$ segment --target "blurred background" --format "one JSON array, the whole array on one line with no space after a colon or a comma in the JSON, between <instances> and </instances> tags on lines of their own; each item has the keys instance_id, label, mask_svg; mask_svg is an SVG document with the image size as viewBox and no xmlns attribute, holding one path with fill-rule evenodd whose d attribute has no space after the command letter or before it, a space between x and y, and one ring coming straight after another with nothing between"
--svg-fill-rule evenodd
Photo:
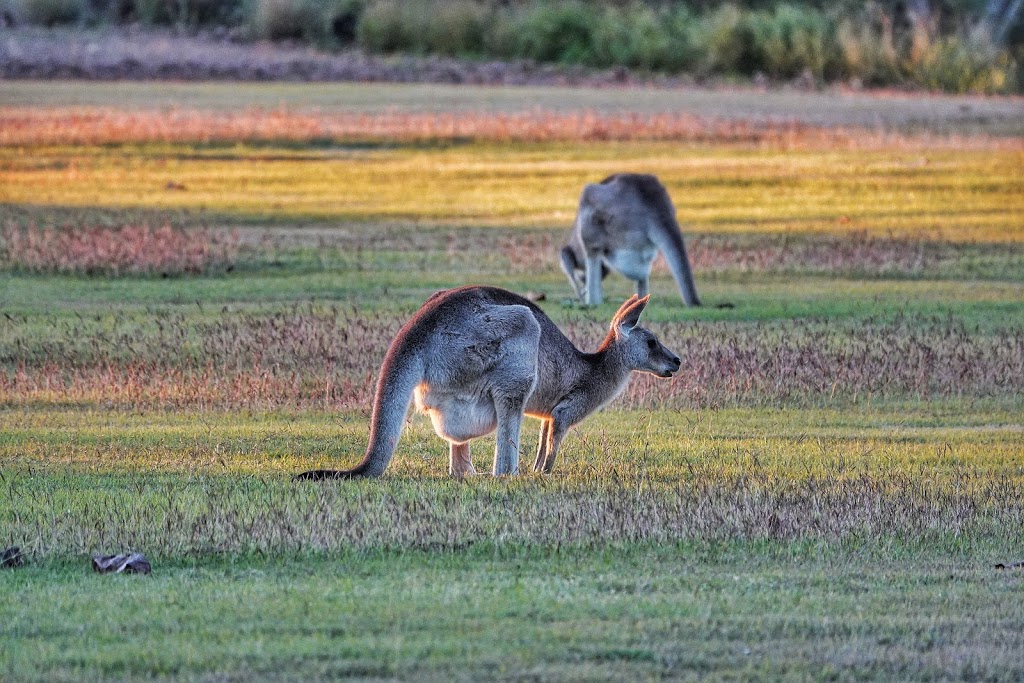
<instances>
[{"instance_id":1,"label":"blurred background","mask_svg":"<svg viewBox=\"0 0 1024 683\"><path fill-rule=\"evenodd\" d=\"M954 93L1020 93L1023 81L1018 66L1024 57L1023 0L814 0L717 2L712 0L612 0L584 2L577 0L157 0L0 0L0 22L7 27L75 27L132 29L171 28L178 33L232 42L274 40L331 51L361 50L369 54L461 57L473 60L517 60L602 69L629 69L649 77L680 77L698 82L747 81L765 82L796 81L807 87L839 82L854 87L907 87ZM15 56L7 54L5 68L10 71Z\"/></svg>"}]
</instances>

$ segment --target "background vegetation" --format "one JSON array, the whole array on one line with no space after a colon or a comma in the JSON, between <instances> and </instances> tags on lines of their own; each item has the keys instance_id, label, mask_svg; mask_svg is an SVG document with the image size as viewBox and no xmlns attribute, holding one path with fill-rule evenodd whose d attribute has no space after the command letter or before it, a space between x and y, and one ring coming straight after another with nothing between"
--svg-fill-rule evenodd
<instances>
[{"instance_id":1,"label":"background vegetation","mask_svg":"<svg viewBox=\"0 0 1024 683\"><path fill-rule=\"evenodd\" d=\"M799 78L806 86L840 80L870 86L906 86L943 91L994 93L1020 90L1017 65L1024 56L1024 22L1019 3L991 0L985 3L960 0L900 3L889 1L825 3L812 0L801 2L587 2L576 0L540 0L510 3L481 0L157 0L1 0L9 19L45 25L136 22L192 28L211 26L233 27L237 38L303 41L330 49L356 47L369 52L449 55L478 59L523 59L600 68L623 67L649 73L688 74L696 78L766 77L777 82Z\"/></svg>"}]
</instances>

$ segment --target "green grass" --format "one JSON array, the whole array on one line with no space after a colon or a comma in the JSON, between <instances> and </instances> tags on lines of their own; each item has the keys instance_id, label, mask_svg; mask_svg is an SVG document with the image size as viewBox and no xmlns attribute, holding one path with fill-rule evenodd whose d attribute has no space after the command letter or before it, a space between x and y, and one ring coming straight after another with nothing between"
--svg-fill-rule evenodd
<instances>
[{"instance_id":1,"label":"green grass","mask_svg":"<svg viewBox=\"0 0 1024 683\"><path fill-rule=\"evenodd\" d=\"M44 671L48 680L174 678L390 678L435 680L513 678L565 679L811 679L856 677L862 680L1015 678L1024 674L1020 666L1022 613L1019 576L992 569L989 562L895 546L865 553L800 544L680 544L657 547L519 553L488 549L454 555L423 553L349 555L333 558L221 560L196 564L186 560L158 568L152 577L107 577L83 574L84 561L62 563L7 578L9 589L28 596L4 610L5 632L18 641L17 649L0 644L5 679L29 679Z\"/></svg>"},{"instance_id":2,"label":"green grass","mask_svg":"<svg viewBox=\"0 0 1024 683\"><path fill-rule=\"evenodd\" d=\"M343 487L295 486L286 477L301 467L352 460L364 437L364 417L310 412L267 415L155 413L63 409L8 411L0 454L4 463L3 527L33 553L29 567L5 574L4 634L0 647L7 679L384 676L425 678L523 676L550 678L741 677L1012 678L1019 673L1021 585L1017 573L993 567L1019 558L1024 469L1019 408L951 404L851 411L604 412L575 431L555 477L456 484L446 480L441 445L422 419L413 422L387 479ZM152 577L106 577L90 574L86 554L122 547L144 548L156 567Z\"/></svg>"},{"instance_id":3,"label":"green grass","mask_svg":"<svg viewBox=\"0 0 1024 683\"><path fill-rule=\"evenodd\" d=\"M996 570L995 563L1020 561L1024 531L1024 281L1022 156L1012 147L950 151L946 142L914 149L784 150L737 145L646 143L416 145L349 149L272 143L211 148L192 145L0 148L0 220L58 226L148 221L240 227L243 249L233 272L219 276L110 278L28 274L9 263L0 275L0 544L20 546L29 553L26 567L0 571L0 678L7 680L158 679L665 679L1014 680L1022 678L1024 615L1020 569ZM434 290L477 281L548 294L543 308L584 345L596 343L630 284L614 275L605 282L609 303L589 311L573 303L556 261L582 184L623 169L653 170L667 181L684 223L705 308L685 309L662 265L656 270L646 319L670 346L685 350L686 372L673 383L637 379L622 399L572 430L553 476L449 481L444 447L423 417L412 417L385 478L344 485L294 485L295 471L353 464L365 448L370 391L388 342L399 324ZM520 91L423 88L106 84L52 86L0 83L5 105L149 107L176 100L186 106L385 107L388 101L429 109L510 108ZM780 93L764 98L764 105L841 112L854 103L902 117L936 111L930 130L970 131L954 120L961 106L1002 108L1004 100L841 98ZM686 97L742 115L752 93L569 92L535 91L546 106L644 109ZM152 577L92 574L88 554L144 551L155 565ZM493 437L473 445L477 470L489 470ZM529 463L538 425L527 419L522 461Z\"/></svg>"},{"instance_id":4,"label":"green grass","mask_svg":"<svg viewBox=\"0 0 1024 683\"><path fill-rule=\"evenodd\" d=\"M345 486L295 486L286 478L298 468L351 458L364 439L364 417L314 412L266 414L133 413L58 408L7 411L0 449L4 479L0 528L30 551L30 565L4 574L0 658L6 680L105 678L456 677L628 678L703 677L1013 678L1020 673L1021 584L1017 572L995 570L994 564L1019 559L1024 471L1019 408L950 404L854 411L717 411L685 414L606 411L575 431L555 477L456 484L445 479L441 445L421 419L413 422L387 479ZM86 554L126 547L144 548L156 567L151 577L92 575Z\"/></svg>"}]
</instances>

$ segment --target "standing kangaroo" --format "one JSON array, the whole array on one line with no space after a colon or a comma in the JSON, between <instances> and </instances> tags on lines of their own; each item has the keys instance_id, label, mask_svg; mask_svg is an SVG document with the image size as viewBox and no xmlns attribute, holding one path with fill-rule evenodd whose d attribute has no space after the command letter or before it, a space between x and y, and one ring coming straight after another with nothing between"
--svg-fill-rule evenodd
<instances>
[{"instance_id":1,"label":"standing kangaroo","mask_svg":"<svg viewBox=\"0 0 1024 683\"><path fill-rule=\"evenodd\" d=\"M682 235L675 216L675 209L665 188L655 176L639 174L619 174L610 176L598 184L587 184L581 195L571 238L561 252L562 268L579 297L588 305L597 305L603 302L601 281L612 269L637 282L637 294L642 297L648 294L651 266L659 250L663 253L686 305L700 306Z\"/></svg>"},{"instance_id":2,"label":"standing kangaroo","mask_svg":"<svg viewBox=\"0 0 1024 683\"><path fill-rule=\"evenodd\" d=\"M615 314L608 335L595 353L581 352L534 303L509 291L493 287L469 286L435 293L401 329L386 353L377 386L368 447L363 461L351 470L312 470L296 476L300 480L344 479L381 476L392 458L411 402L430 416L437 434L450 443L450 474L457 477L476 473L470 458L470 440L498 430L493 467L495 476L518 473L520 431L524 414L543 420L534 471L551 472L562 440L569 428L613 399L624 389L633 370L670 378L680 367L680 359L660 343L653 333L637 325L648 298L631 297Z\"/></svg>"}]
</instances>

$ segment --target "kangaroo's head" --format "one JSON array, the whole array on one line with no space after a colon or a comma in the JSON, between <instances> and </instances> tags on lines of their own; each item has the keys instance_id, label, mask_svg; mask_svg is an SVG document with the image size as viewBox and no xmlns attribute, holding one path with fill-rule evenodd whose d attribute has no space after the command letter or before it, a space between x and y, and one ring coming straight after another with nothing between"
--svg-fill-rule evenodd
<instances>
[{"instance_id":1,"label":"kangaroo's head","mask_svg":"<svg viewBox=\"0 0 1024 683\"><path fill-rule=\"evenodd\" d=\"M653 374L664 378L671 377L681 366L680 358L663 345L652 332L638 325L640 316L649 299L649 295L641 298L634 295L622 305L613 318L608 342L613 343L629 369Z\"/></svg>"}]
</instances>

